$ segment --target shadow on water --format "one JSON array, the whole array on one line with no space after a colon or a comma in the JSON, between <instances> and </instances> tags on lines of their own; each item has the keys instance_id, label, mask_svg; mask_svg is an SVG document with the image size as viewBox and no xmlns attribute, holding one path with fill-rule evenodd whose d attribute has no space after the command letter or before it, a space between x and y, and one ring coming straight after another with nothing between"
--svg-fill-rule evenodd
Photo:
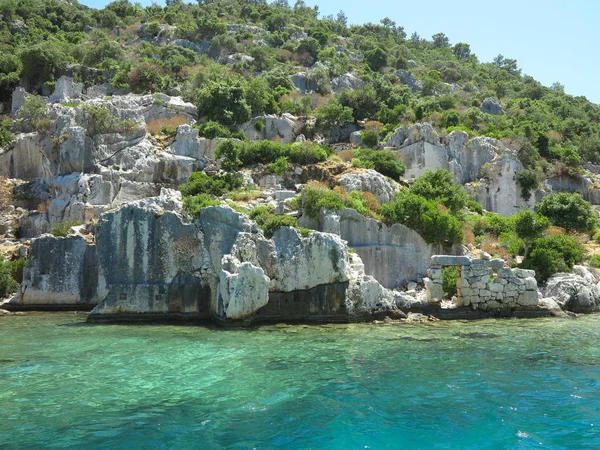
<instances>
[{"instance_id":1,"label":"shadow on water","mask_svg":"<svg viewBox=\"0 0 600 450\"><path fill-rule=\"evenodd\" d=\"M474 339L492 339L500 337L499 335L491 333L479 332L472 332L468 333L460 332L456 332L452 334L455 336Z\"/></svg>"}]
</instances>

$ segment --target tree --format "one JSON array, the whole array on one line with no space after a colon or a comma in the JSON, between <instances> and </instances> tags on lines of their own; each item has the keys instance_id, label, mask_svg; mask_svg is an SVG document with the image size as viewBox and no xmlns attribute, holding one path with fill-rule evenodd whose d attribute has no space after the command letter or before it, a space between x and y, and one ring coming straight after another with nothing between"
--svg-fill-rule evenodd
<instances>
[{"instance_id":1,"label":"tree","mask_svg":"<svg viewBox=\"0 0 600 450\"><path fill-rule=\"evenodd\" d=\"M365 60L369 66L373 71L378 71L387 65L387 54L384 50L379 47L365 52L364 56Z\"/></svg>"},{"instance_id":2,"label":"tree","mask_svg":"<svg viewBox=\"0 0 600 450\"><path fill-rule=\"evenodd\" d=\"M498 68L503 69L511 73L517 72L517 63L516 59L512 59L506 58L505 59L503 55L499 54L493 61L493 65Z\"/></svg>"},{"instance_id":3,"label":"tree","mask_svg":"<svg viewBox=\"0 0 600 450\"><path fill-rule=\"evenodd\" d=\"M397 195L395 199L381 206L381 213L388 223L400 223L416 231L429 243L435 244L450 245L460 243L463 236L461 223L456 216L448 212L441 211L437 206L436 202L427 200L426 198L404 190Z\"/></svg>"},{"instance_id":4,"label":"tree","mask_svg":"<svg viewBox=\"0 0 600 450\"><path fill-rule=\"evenodd\" d=\"M465 59L471 56L471 50L469 44L463 43L458 43L454 46L453 51L454 55L459 59Z\"/></svg>"},{"instance_id":5,"label":"tree","mask_svg":"<svg viewBox=\"0 0 600 450\"><path fill-rule=\"evenodd\" d=\"M242 166L242 162L240 159L240 155L241 151L239 145L235 145L231 140L226 140L217 146L214 153L216 158L224 158L222 165L223 169L230 171L234 171L238 169Z\"/></svg>"},{"instance_id":6,"label":"tree","mask_svg":"<svg viewBox=\"0 0 600 450\"><path fill-rule=\"evenodd\" d=\"M237 80L228 79L221 81L212 81L198 91L197 98L198 117L206 117L229 127L233 127L247 122L251 116L251 110L246 100L244 86Z\"/></svg>"},{"instance_id":7,"label":"tree","mask_svg":"<svg viewBox=\"0 0 600 450\"><path fill-rule=\"evenodd\" d=\"M419 43L421 39L418 33L417 32L413 32L411 36L411 40L415 45L419 44Z\"/></svg>"},{"instance_id":8,"label":"tree","mask_svg":"<svg viewBox=\"0 0 600 450\"><path fill-rule=\"evenodd\" d=\"M547 229L550 224L550 222L547 217L535 214L532 211L524 210L514 216L514 225L517 236L523 240L525 245L525 258L527 258L530 246L533 241L542 235L543 232Z\"/></svg>"},{"instance_id":9,"label":"tree","mask_svg":"<svg viewBox=\"0 0 600 450\"><path fill-rule=\"evenodd\" d=\"M553 225L561 227L567 230L573 230L583 232L591 232L597 227L598 217L591 204L583 199L579 193L573 193L564 192L560 193L554 193L543 198L541 203L537 204L535 208L536 212L549 218Z\"/></svg>"},{"instance_id":10,"label":"tree","mask_svg":"<svg viewBox=\"0 0 600 450\"><path fill-rule=\"evenodd\" d=\"M23 68L23 76L31 88L40 83L51 79L58 70L66 65L68 57L63 51L57 42L51 41L45 41L35 45L26 47L21 53L20 57Z\"/></svg>"},{"instance_id":11,"label":"tree","mask_svg":"<svg viewBox=\"0 0 600 450\"><path fill-rule=\"evenodd\" d=\"M315 114L316 116L316 128L325 131L330 131L337 126L343 125L353 121L353 112L351 108L346 106L342 106L337 99L333 99L316 110Z\"/></svg>"},{"instance_id":12,"label":"tree","mask_svg":"<svg viewBox=\"0 0 600 450\"><path fill-rule=\"evenodd\" d=\"M433 44L433 48L446 48L450 47L450 45L449 38L443 33L438 33L432 36Z\"/></svg>"},{"instance_id":13,"label":"tree","mask_svg":"<svg viewBox=\"0 0 600 450\"><path fill-rule=\"evenodd\" d=\"M418 177L410 188L410 192L441 204L455 214L464 208L468 200L468 194L461 186L453 182L453 175L449 172L443 169L439 169L435 171L428 170L422 175Z\"/></svg>"},{"instance_id":14,"label":"tree","mask_svg":"<svg viewBox=\"0 0 600 450\"><path fill-rule=\"evenodd\" d=\"M339 24L345 26L347 25L347 17L343 10L341 10L337 13L336 22Z\"/></svg>"},{"instance_id":15,"label":"tree","mask_svg":"<svg viewBox=\"0 0 600 450\"><path fill-rule=\"evenodd\" d=\"M531 246L531 251L529 255L523 262L522 266L523 268L535 270L537 281L543 283L552 275L558 272L569 272L575 264L580 263L584 257L584 251L581 245L572 236L560 235L553 235L536 239Z\"/></svg>"}]
</instances>

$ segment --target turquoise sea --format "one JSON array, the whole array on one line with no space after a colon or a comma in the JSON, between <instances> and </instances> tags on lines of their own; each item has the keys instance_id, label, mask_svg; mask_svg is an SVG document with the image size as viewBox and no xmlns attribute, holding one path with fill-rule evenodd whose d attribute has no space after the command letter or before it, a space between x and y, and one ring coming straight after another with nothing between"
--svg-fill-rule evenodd
<instances>
[{"instance_id":1,"label":"turquoise sea","mask_svg":"<svg viewBox=\"0 0 600 450\"><path fill-rule=\"evenodd\" d=\"M326 449L509 449L550 448L571 449L600 448L600 314L576 319L498 320L390 325L359 324L323 326L266 326L248 330L184 326L87 325L84 314L38 314L0 318L0 448L171 449L321 448Z\"/></svg>"}]
</instances>

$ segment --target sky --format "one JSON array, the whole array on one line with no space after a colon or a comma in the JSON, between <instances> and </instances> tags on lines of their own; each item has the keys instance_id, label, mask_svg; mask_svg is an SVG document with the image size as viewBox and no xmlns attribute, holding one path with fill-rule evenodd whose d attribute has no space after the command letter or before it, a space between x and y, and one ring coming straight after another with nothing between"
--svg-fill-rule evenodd
<instances>
[{"instance_id":1,"label":"sky","mask_svg":"<svg viewBox=\"0 0 600 450\"><path fill-rule=\"evenodd\" d=\"M600 1L592 0L497 0L493 2L478 0L429 0L423 1L355 0L304 0L308 6L318 5L322 16L344 10L349 24L376 23L387 16L403 27L409 36L415 31L423 38L430 39L433 34L443 32L453 44L460 42L468 43L481 62L489 62L500 53L507 58L516 59L522 72L550 87L555 81L563 84L567 94L586 97L592 102L600 104L600 58L598 54L600 43ZM109 0L79 0L84 4L93 7L103 7ZM152 0L141 0L143 6L151 4ZM296 0L289 0L290 5L294 4Z\"/></svg>"}]
</instances>

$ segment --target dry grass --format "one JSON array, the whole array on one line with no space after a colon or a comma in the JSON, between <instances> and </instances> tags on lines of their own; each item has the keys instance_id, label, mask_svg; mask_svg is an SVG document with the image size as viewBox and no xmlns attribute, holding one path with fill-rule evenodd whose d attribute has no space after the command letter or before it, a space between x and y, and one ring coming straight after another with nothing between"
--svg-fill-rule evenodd
<instances>
[{"instance_id":1,"label":"dry grass","mask_svg":"<svg viewBox=\"0 0 600 450\"><path fill-rule=\"evenodd\" d=\"M475 239L476 239L472 229L471 228L468 223L464 223L463 226L463 243L467 245L472 245L475 243Z\"/></svg>"},{"instance_id":2,"label":"dry grass","mask_svg":"<svg viewBox=\"0 0 600 450\"><path fill-rule=\"evenodd\" d=\"M367 121L364 125L364 129L367 130L373 130L377 131L381 130L384 126L382 123L374 120L369 120L371 121Z\"/></svg>"},{"instance_id":3,"label":"dry grass","mask_svg":"<svg viewBox=\"0 0 600 450\"><path fill-rule=\"evenodd\" d=\"M355 155L354 151L350 150L345 150L341 151L337 154L340 159L345 162L350 162L355 156Z\"/></svg>"},{"instance_id":4,"label":"dry grass","mask_svg":"<svg viewBox=\"0 0 600 450\"><path fill-rule=\"evenodd\" d=\"M8 207L12 202L12 189L10 183L5 177L0 176L0 211L2 211Z\"/></svg>"},{"instance_id":5,"label":"dry grass","mask_svg":"<svg viewBox=\"0 0 600 450\"><path fill-rule=\"evenodd\" d=\"M261 196L262 192L259 190L237 190L239 191L234 191L230 193L232 200L236 202L247 202L255 200Z\"/></svg>"},{"instance_id":6,"label":"dry grass","mask_svg":"<svg viewBox=\"0 0 600 450\"><path fill-rule=\"evenodd\" d=\"M147 123L146 126L147 131L152 135L165 134L174 134L173 130L176 130L178 126L189 123L187 119L183 116L174 116L168 119L164 118L155 119Z\"/></svg>"},{"instance_id":7,"label":"dry grass","mask_svg":"<svg viewBox=\"0 0 600 450\"><path fill-rule=\"evenodd\" d=\"M370 192L363 192L362 196L366 200L368 209L371 211L376 212L374 213L379 214L381 210L381 205L375 196L375 195Z\"/></svg>"}]
</instances>

